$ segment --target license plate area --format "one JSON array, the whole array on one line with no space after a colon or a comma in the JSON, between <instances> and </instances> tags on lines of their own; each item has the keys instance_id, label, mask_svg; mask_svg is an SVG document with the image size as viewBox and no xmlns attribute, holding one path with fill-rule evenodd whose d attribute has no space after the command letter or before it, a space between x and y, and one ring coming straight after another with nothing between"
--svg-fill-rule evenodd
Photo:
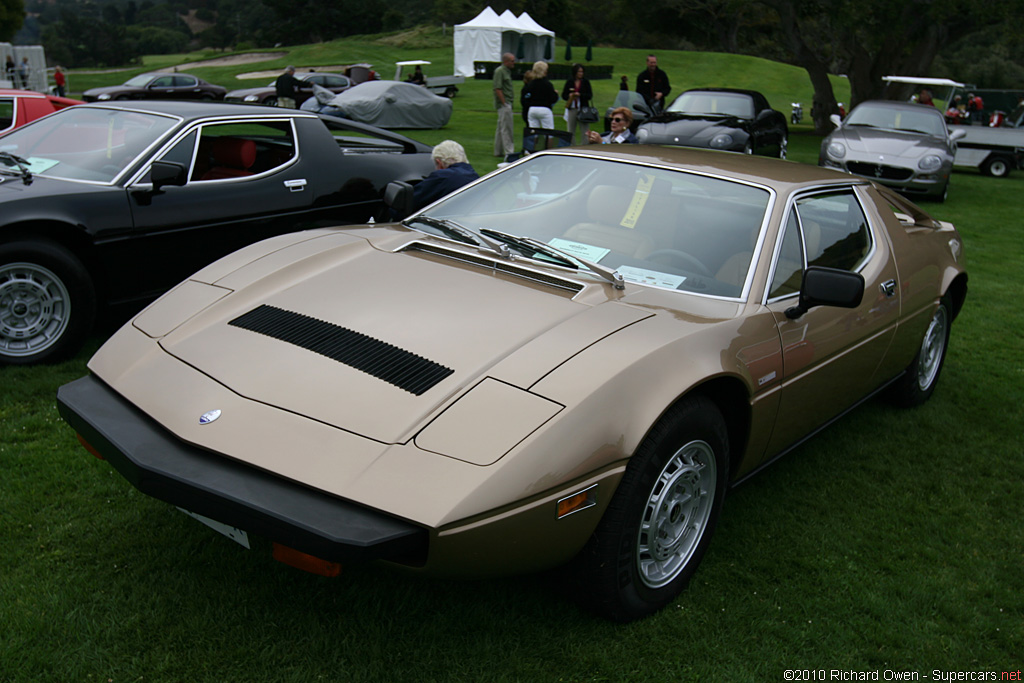
<instances>
[{"instance_id":1,"label":"license plate area","mask_svg":"<svg viewBox=\"0 0 1024 683\"><path fill-rule=\"evenodd\" d=\"M247 549L251 550L247 532L185 509L178 507L180 511L230 539Z\"/></svg>"}]
</instances>

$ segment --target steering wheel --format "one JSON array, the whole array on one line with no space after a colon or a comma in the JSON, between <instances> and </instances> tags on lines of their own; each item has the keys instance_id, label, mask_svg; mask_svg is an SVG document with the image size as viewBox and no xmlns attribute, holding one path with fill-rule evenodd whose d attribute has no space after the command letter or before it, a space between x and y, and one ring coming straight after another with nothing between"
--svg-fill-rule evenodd
<instances>
[{"instance_id":1,"label":"steering wheel","mask_svg":"<svg viewBox=\"0 0 1024 683\"><path fill-rule=\"evenodd\" d=\"M712 277L712 275L705 265L694 256L686 252L669 248L657 250L648 255L645 260L673 267L679 267L701 276Z\"/></svg>"}]
</instances>

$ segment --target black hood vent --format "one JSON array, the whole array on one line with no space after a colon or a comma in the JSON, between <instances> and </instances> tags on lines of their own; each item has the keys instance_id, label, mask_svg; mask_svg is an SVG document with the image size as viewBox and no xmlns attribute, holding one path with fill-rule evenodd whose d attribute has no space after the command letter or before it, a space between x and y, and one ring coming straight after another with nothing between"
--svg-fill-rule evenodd
<instances>
[{"instance_id":1,"label":"black hood vent","mask_svg":"<svg viewBox=\"0 0 1024 683\"><path fill-rule=\"evenodd\" d=\"M412 353L355 331L308 316L267 305L263 305L231 321L230 325L271 337L306 349L340 362L398 387L415 395L421 395L453 373L451 369Z\"/></svg>"}]
</instances>

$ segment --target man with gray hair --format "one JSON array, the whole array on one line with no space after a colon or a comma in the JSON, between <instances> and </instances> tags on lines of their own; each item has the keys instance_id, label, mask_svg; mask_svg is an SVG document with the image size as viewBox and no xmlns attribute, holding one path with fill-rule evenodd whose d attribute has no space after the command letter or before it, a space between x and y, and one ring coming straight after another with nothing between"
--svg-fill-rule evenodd
<instances>
[{"instance_id":1,"label":"man with gray hair","mask_svg":"<svg viewBox=\"0 0 1024 683\"><path fill-rule=\"evenodd\" d=\"M295 70L294 66L289 65L283 73L276 80L275 85L277 100L277 106L282 107L296 109L295 87L300 83L294 76Z\"/></svg>"},{"instance_id":2,"label":"man with gray hair","mask_svg":"<svg viewBox=\"0 0 1024 683\"><path fill-rule=\"evenodd\" d=\"M432 155L436 170L414 187L414 210L418 210L480 177L468 162L464 148L457 142L446 139L433 148Z\"/></svg>"},{"instance_id":3,"label":"man with gray hair","mask_svg":"<svg viewBox=\"0 0 1024 683\"><path fill-rule=\"evenodd\" d=\"M502 65L495 69L493 79L494 106L498 114L497 127L495 137L494 152L495 156L507 157L515 152L512 103L514 97L512 71L516 57L511 53L505 53L502 57Z\"/></svg>"}]
</instances>

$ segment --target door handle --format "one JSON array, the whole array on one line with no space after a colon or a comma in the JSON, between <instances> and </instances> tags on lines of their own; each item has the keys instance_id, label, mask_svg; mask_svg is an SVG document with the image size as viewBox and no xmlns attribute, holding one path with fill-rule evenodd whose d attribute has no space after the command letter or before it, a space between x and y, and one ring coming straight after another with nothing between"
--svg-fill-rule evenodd
<instances>
[{"instance_id":1,"label":"door handle","mask_svg":"<svg viewBox=\"0 0 1024 683\"><path fill-rule=\"evenodd\" d=\"M307 183L307 179L296 179L292 180L286 180L283 184L292 192L300 192L304 190Z\"/></svg>"},{"instance_id":2,"label":"door handle","mask_svg":"<svg viewBox=\"0 0 1024 683\"><path fill-rule=\"evenodd\" d=\"M880 284L880 289L888 299L894 296L896 292L896 283L894 279L890 279Z\"/></svg>"}]
</instances>

